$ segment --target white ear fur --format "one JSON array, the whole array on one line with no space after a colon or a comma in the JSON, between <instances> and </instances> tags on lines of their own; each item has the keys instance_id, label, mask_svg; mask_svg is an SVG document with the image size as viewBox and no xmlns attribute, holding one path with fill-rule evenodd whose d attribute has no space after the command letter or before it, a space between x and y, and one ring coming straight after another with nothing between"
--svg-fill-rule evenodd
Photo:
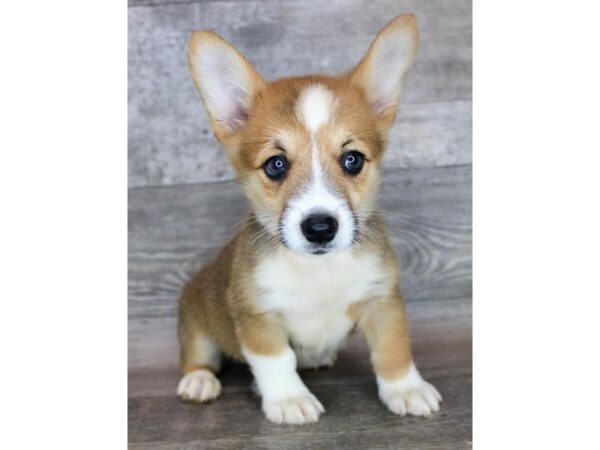
<instances>
[{"instance_id":1,"label":"white ear fur","mask_svg":"<svg viewBox=\"0 0 600 450\"><path fill-rule=\"evenodd\" d=\"M262 85L263 81L251 64L231 45L215 33L201 30L192 33L190 40L188 54L190 71L195 84L201 94L217 136L232 134L243 126L247 118L255 92Z\"/></svg>"},{"instance_id":2,"label":"white ear fur","mask_svg":"<svg viewBox=\"0 0 600 450\"><path fill-rule=\"evenodd\" d=\"M414 59L418 46L418 31L415 17L411 15L401 15L392 20L377 36L371 45L366 55L350 75L352 81L360 85L364 88L370 104L376 114L381 115L391 108L396 108L402 88L403 79Z\"/></svg>"}]
</instances>

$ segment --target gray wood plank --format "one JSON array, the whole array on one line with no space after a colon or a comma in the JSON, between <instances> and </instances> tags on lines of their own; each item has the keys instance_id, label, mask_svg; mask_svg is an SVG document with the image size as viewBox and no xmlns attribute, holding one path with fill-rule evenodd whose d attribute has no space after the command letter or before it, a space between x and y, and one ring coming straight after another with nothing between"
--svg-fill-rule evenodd
<instances>
[{"instance_id":1,"label":"gray wood plank","mask_svg":"<svg viewBox=\"0 0 600 450\"><path fill-rule=\"evenodd\" d=\"M214 255L231 236L248 208L238 184L225 182L188 186L142 188L129 191L129 313L131 317L173 317L180 289L190 276ZM381 205L401 262L402 272L402 290L408 302L447 299L471 298L471 167L459 167L385 171L382 185Z\"/></svg>"},{"instance_id":2,"label":"gray wood plank","mask_svg":"<svg viewBox=\"0 0 600 450\"><path fill-rule=\"evenodd\" d=\"M204 448L208 449L271 448L300 449L375 449L422 448L465 449L471 446L471 378L467 376L432 378L444 397L441 411L428 419L407 416L402 418L389 413L377 398L375 383L365 384L339 385L335 388L313 386L307 381L308 386L324 405L326 412L318 423L301 426L280 426L269 423L263 416L257 398L249 392L231 393L208 405L197 405L180 402L176 397L144 397L129 399L129 438L131 448Z\"/></svg>"},{"instance_id":3,"label":"gray wood plank","mask_svg":"<svg viewBox=\"0 0 600 450\"><path fill-rule=\"evenodd\" d=\"M408 313L412 345L415 358L422 372L432 377L470 375L472 362L471 349L471 303L469 298L455 301L439 301L412 303L408 305ZM129 397L165 395L169 396L174 394L174 390L180 377L177 358L179 349L176 334L176 318L129 319ZM373 382L368 350L361 335L355 333L340 353L334 368L324 371L307 371L306 376L313 384L334 386L339 383L349 384L366 381ZM237 392L249 390L251 378L247 370L234 366L225 371L222 380L226 392Z\"/></svg>"},{"instance_id":4,"label":"gray wood plank","mask_svg":"<svg viewBox=\"0 0 600 450\"><path fill-rule=\"evenodd\" d=\"M178 379L175 304L179 290L189 275L208 259L231 234L247 206L237 184L227 182L187 186L155 187L132 189L129 195L129 325L128 329L129 441L131 448L204 448L208 449L269 448L304 449L392 449L403 448L462 449L471 447L471 378L472 368L471 285L471 167L466 166L385 171L381 201L403 268L403 290L406 296L412 346L416 362L424 376L434 382L444 397L441 411L429 419L393 416L378 400L367 348L361 335L353 335L332 369L302 371L301 376L323 403L327 412L318 424L300 427L272 425L263 418L258 399L251 391L251 374L245 365L229 364L220 376L224 390L223 396L211 405L197 405L180 402L174 394Z\"/></svg>"},{"instance_id":5,"label":"gray wood plank","mask_svg":"<svg viewBox=\"0 0 600 450\"><path fill-rule=\"evenodd\" d=\"M224 180L233 178L226 159L209 130L207 118L187 71L186 47L189 34L193 29L208 28L217 31L240 48L267 78L316 72L335 74L350 68L357 62L378 30L393 17L404 12L416 12L421 31L421 47L413 68L408 76L399 117L391 135L392 144L388 156L388 164L393 167L469 164L471 159L471 3L467 0L444 0L436 2L423 2L416 0L348 1L344 0L291 2L234 0L203 3L183 3L129 7L128 60L129 86L129 186L161 185Z\"/></svg>"},{"instance_id":6,"label":"gray wood plank","mask_svg":"<svg viewBox=\"0 0 600 450\"><path fill-rule=\"evenodd\" d=\"M199 3L207 3L225 1L231 1L229 0L128 0L128 7L143 6L149 6L172 5L180 4ZM239 0L242 1L261 1L259 0Z\"/></svg>"}]
</instances>

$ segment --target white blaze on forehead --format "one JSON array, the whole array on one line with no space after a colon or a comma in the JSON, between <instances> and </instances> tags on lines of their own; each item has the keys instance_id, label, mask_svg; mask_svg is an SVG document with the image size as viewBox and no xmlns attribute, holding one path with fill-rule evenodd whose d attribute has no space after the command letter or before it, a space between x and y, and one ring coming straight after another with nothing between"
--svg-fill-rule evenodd
<instances>
[{"instance_id":1,"label":"white blaze on forehead","mask_svg":"<svg viewBox=\"0 0 600 450\"><path fill-rule=\"evenodd\" d=\"M323 174L321 169L318 155L319 151L316 141L315 136L319 128L330 120L331 111L333 104L333 93L321 84L314 84L305 89L302 93L298 101L296 111L299 118L305 125L310 133L311 138L313 183L321 184L320 188L323 188L321 179Z\"/></svg>"},{"instance_id":2,"label":"white blaze on forehead","mask_svg":"<svg viewBox=\"0 0 600 450\"><path fill-rule=\"evenodd\" d=\"M282 221L283 234L288 247L295 250L306 250L309 244L301 230L301 223L311 214L317 213L330 215L336 218L338 222L338 230L335 237L328 246L333 249L347 248L352 242L354 234L354 223L351 209L344 198L338 194L328 181L326 170L321 166L320 153L316 137L319 128L330 121L335 105L335 98L332 92L324 86L319 84L313 84L304 90L301 94L296 105L296 113L298 118L305 126L310 133L311 141L311 176L302 186L298 193L291 198Z\"/></svg>"},{"instance_id":3,"label":"white blaze on forehead","mask_svg":"<svg viewBox=\"0 0 600 450\"><path fill-rule=\"evenodd\" d=\"M329 120L331 112L333 100L333 95L328 89L321 85L316 84L309 87L302 93L297 105L297 113L300 119L306 126L313 136L321 126Z\"/></svg>"}]
</instances>

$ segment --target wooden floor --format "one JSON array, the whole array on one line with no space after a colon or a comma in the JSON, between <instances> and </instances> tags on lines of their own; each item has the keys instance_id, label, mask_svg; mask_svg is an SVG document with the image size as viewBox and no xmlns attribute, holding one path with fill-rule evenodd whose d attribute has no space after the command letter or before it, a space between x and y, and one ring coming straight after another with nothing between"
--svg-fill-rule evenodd
<instances>
[{"instance_id":1,"label":"wooden floor","mask_svg":"<svg viewBox=\"0 0 600 450\"><path fill-rule=\"evenodd\" d=\"M238 186L233 183L223 183L131 189L129 195L129 441L132 448L271 449L463 449L471 447L472 397L471 393L472 357L471 324L471 166L454 166L445 168L387 171L382 186L381 204L401 260L403 292L407 301L415 359L423 375L435 384L444 397L441 411L429 419L393 416L379 401L366 347L360 335L353 336L332 369L300 372L306 384L325 406L326 413L317 424L301 426L274 425L264 419L259 400L251 391L252 379L248 369L240 365L228 365L222 374L223 396L208 406L184 403L174 395L177 383L176 300L184 281L215 253L231 234L245 213L245 202Z\"/></svg>"}]
</instances>

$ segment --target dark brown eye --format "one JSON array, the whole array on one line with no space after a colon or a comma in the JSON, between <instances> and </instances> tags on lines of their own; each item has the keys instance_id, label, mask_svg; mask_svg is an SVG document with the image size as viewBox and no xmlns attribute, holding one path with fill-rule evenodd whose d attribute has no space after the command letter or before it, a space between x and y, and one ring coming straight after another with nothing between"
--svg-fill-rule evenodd
<instances>
[{"instance_id":1,"label":"dark brown eye","mask_svg":"<svg viewBox=\"0 0 600 450\"><path fill-rule=\"evenodd\" d=\"M356 151L350 151L343 154L341 160L341 165L345 172L351 175L357 175L362 170L364 163L364 156L360 152Z\"/></svg>"},{"instance_id":2,"label":"dark brown eye","mask_svg":"<svg viewBox=\"0 0 600 450\"><path fill-rule=\"evenodd\" d=\"M288 168L288 162L286 158L282 155L278 155L272 157L267 160L263 166L263 170L268 177L273 180L280 180L284 177L287 172Z\"/></svg>"}]
</instances>

